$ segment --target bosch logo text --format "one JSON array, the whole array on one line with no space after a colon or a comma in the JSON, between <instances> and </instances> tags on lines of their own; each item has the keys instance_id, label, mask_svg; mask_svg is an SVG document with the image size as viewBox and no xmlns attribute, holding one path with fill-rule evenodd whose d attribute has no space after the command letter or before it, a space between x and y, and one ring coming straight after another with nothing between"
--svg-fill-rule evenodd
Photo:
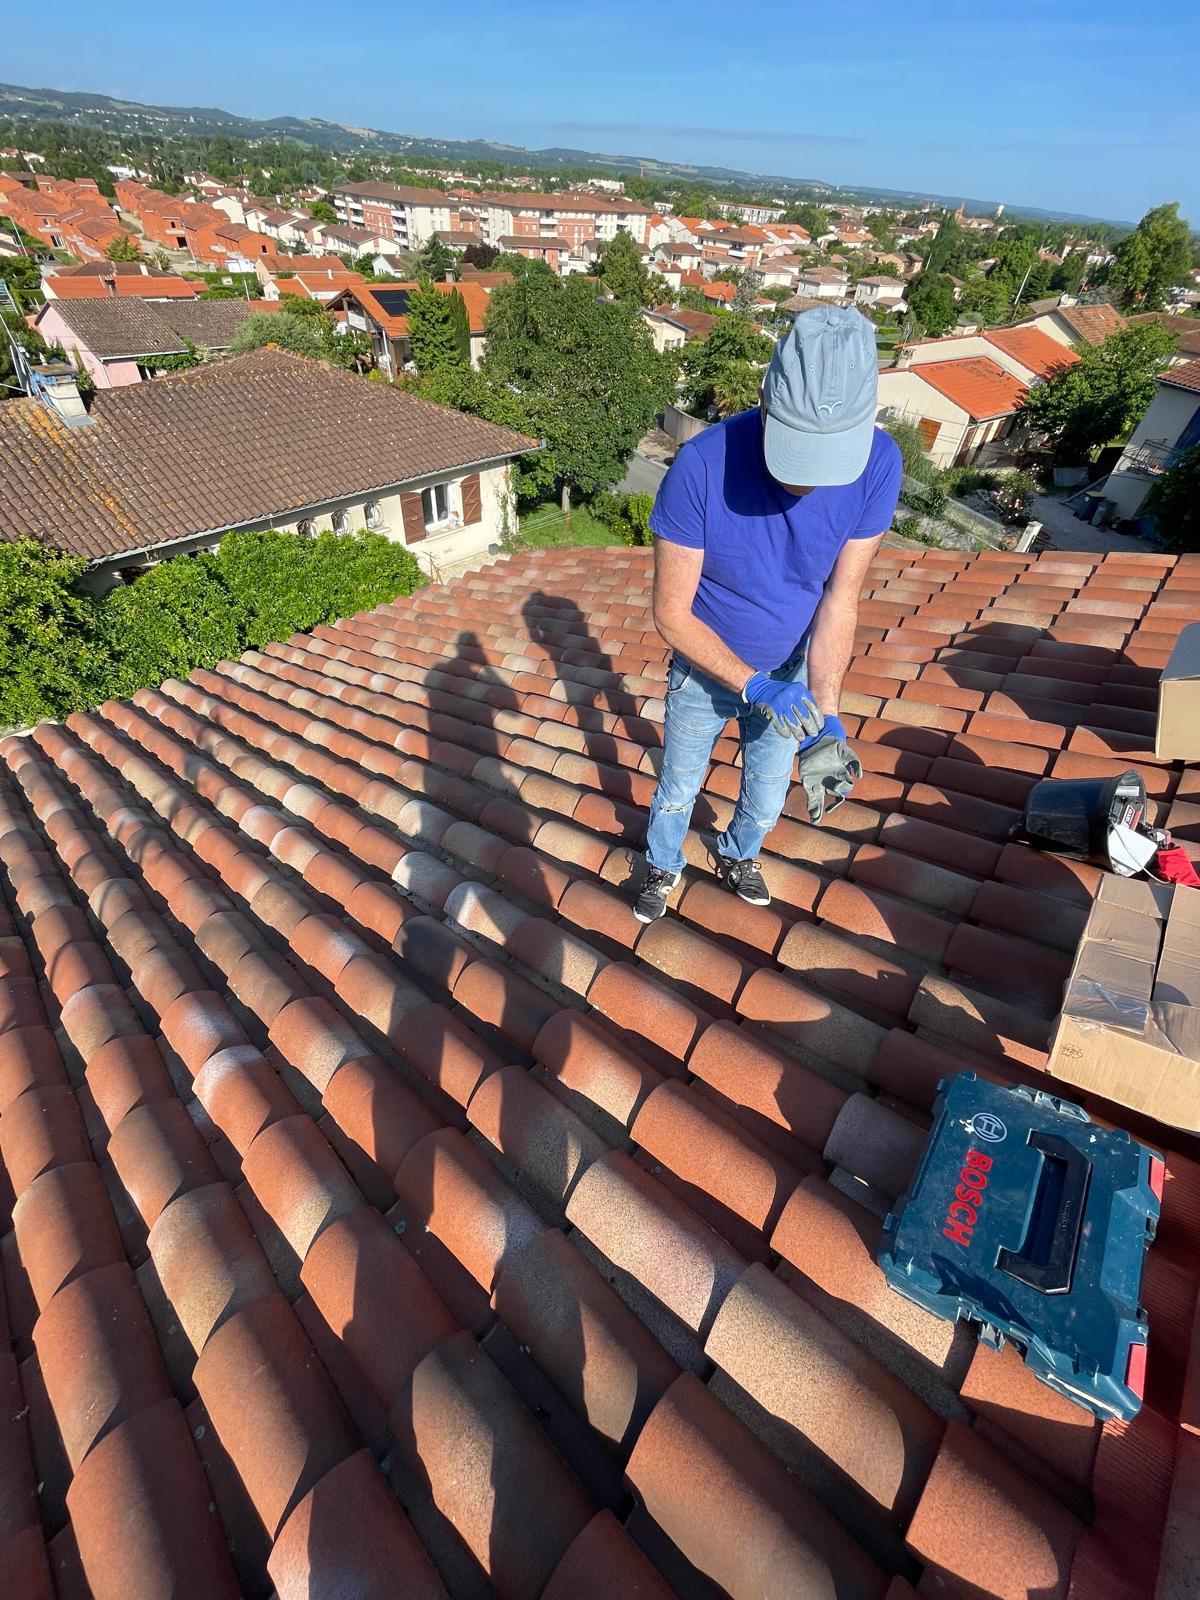
<instances>
[{"instance_id":1,"label":"bosch logo text","mask_svg":"<svg viewBox=\"0 0 1200 1600\"><path fill-rule=\"evenodd\" d=\"M981 1140L990 1143L1001 1143L1007 1137L1007 1127L1001 1118L989 1112L979 1112L974 1115L968 1124L968 1130Z\"/></svg>"},{"instance_id":2,"label":"bosch logo text","mask_svg":"<svg viewBox=\"0 0 1200 1600\"><path fill-rule=\"evenodd\" d=\"M971 1147L967 1152L964 1165L959 1175L959 1181L954 1191L954 1199L949 1206L943 1231L944 1235L969 1250L984 1191L988 1184L987 1174L993 1163L992 1158Z\"/></svg>"}]
</instances>

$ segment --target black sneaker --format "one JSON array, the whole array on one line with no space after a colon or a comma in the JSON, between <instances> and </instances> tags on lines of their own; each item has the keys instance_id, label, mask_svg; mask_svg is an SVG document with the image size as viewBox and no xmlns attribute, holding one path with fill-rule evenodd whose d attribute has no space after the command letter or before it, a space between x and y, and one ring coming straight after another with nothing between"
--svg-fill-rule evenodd
<instances>
[{"instance_id":1,"label":"black sneaker","mask_svg":"<svg viewBox=\"0 0 1200 1600\"><path fill-rule=\"evenodd\" d=\"M643 923L650 923L662 917L666 913L669 896L680 880L680 873L650 867L635 903L634 912L636 919Z\"/></svg>"},{"instance_id":2,"label":"black sneaker","mask_svg":"<svg viewBox=\"0 0 1200 1600\"><path fill-rule=\"evenodd\" d=\"M765 906L770 904L771 897L762 874L760 860L740 861L717 855L717 873L742 900L751 905Z\"/></svg>"}]
</instances>

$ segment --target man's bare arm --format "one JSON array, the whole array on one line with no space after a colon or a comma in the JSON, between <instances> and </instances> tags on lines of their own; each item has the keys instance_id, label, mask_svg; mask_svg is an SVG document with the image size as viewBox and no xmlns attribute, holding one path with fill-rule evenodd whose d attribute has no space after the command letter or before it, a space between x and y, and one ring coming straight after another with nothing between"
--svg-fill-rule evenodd
<instances>
[{"instance_id":1,"label":"man's bare arm","mask_svg":"<svg viewBox=\"0 0 1200 1600\"><path fill-rule=\"evenodd\" d=\"M692 607L701 574L704 555L703 549L693 549L659 538L655 543L655 567L653 608L654 624L664 641L700 670L739 694L755 670L729 649L712 629L692 614Z\"/></svg>"},{"instance_id":2,"label":"man's bare arm","mask_svg":"<svg viewBox=\"0 0 1200 1600\"><path fill-rule=\"evenodd\" d=\"M870 563L882 540L881 533L877 538L848 540L839 556L818 605L810 632L807 671L809 687L819 709L826 715L838 715L843 679L852 656L860 596Z\"/></svg>"}]
</instances>

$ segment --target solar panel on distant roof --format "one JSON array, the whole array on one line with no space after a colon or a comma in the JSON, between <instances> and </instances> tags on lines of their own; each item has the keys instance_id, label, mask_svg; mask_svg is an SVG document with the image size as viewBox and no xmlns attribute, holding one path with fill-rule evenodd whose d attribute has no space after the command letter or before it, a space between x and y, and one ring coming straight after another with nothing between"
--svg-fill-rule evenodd
<instances>
[{"instance_id":1,"label":"solar panel on distant roof","mask_svg":"<svg viewBox=\"0 0 1200 1600\"><path fill-rule=\"evenodd\" d=\"M374 292L375 299L385 313L390 316L404 316L408 314L411 291L407 289L388 288L380 289L376 288Z\"/></svg>"}]
</instances>

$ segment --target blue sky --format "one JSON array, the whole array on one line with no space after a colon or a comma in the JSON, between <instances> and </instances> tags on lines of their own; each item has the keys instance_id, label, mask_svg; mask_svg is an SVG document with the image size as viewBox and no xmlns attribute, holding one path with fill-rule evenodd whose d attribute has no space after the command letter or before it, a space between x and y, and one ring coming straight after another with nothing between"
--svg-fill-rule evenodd
<instances>
[{"instance_id":1,"label":"blue sky","mask_svg":"<svg viewBox=\"0 0 1200 1600\"><path fill-rule=\"evenodd\" d=\"M452 5L364 4L346 8L295 0L281 7L209 0L202 6L57 0L51 37L36 6L22 7L5 25L0 78L29 85L91 90L157 103L216 105L244 115L304 114L430 136L490 138L530 146L563 145L852 183L953 193L1132 220L1153 204L1177 199L1195 227L1200 227L1200 37L1195 0L1143 0L1135 9L1117 0L925 0L919 6L864 0L850 7L664 0L650 7L617 0L582 9L544 0L456 0Z\"/></svg>"}]
</instances>

